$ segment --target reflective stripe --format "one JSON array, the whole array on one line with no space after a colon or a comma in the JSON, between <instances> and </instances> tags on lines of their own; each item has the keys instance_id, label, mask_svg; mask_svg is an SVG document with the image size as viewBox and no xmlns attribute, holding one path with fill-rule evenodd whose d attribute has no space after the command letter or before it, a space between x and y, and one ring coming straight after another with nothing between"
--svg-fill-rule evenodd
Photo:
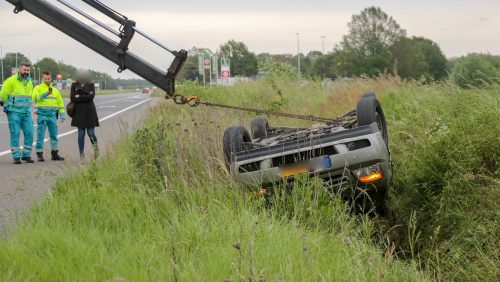
<instances>
[{"instance_id":1,"label":"reflective stripe","mask_svg":"<svg viewBox=\"0 0 500 282\"><path fill-rule=\"evenodd\" d=\"M32 99L32 97L33 96L19 93L10 93L12 94L8 95L9 98L18 97L23 97L27 98Z\"/></svg>"},{"instance_id":2,"label":"reflective stripe","mask_svg":"<svg viewBox=\"0 0 500 282\"><path fill-rule=\"evenodd\" d=\"M7 105L15 107L31 107L32 105L32 103L15 103L15 104L11 102L8 102Z\"/></svg>"},{"instance_id":3,"label":"reflective stripe","mask_svg":"<svg viewBox=\"0 0 500 282\"><path fill-rule=\"evenodd\" d=\"M49 106L41 105L37 105L37 108L44 109L52 109L56 110L60 109L59 107L55 106ZM63 107L62 109L64 109Z\"/></svg>"},{"instance_id":4,"label":"reflective stripe","mask_svg":"<svg viewBox=\"0 0 500 282\"><path fill-rule=\"evenodd\" d=\"M48 96L43 99L52 99L57 100L57 97Z\"/></svg>"}]
</instances>

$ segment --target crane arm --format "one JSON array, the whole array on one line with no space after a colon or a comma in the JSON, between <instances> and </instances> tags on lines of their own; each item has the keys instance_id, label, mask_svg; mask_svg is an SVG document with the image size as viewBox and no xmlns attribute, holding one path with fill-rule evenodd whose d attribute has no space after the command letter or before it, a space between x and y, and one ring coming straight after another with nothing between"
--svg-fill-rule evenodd
<instances>
[{"instance_id":1,"label":"crane arm","mask_svg":"<svg viewBox=\"0 0 500 282\"><path fill-rule=\"evenodd\" d=\"M187 51L183 50L175 51L165 46L135 27L135 22L103 4L103 3L97 0L81 0L120 24L119 32L113 29L75 7L63 0L57 0L57 1L90 20L114 34L120 40L116 41L91 27L54 5L44 0L5 0L14 6L14 13L18 13L25 10L59 30L111 61L118 65L118 72L128 69L162 89L170 96L175 95L175 80L187 58ZM164 49L174 55L174 59L166 72L156 67L128 50L129 45L136 32L139 33Z\"/></svg>"}]
</instances>

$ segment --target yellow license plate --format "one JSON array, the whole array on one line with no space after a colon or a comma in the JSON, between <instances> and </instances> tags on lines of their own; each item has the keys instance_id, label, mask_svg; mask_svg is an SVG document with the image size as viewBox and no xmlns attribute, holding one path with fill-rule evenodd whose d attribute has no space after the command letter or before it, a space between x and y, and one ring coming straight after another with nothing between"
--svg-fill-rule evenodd
<instances>
[{"instance_id":1,"label":"yellow license plate","mask_svg":"<svg viewBox=\"0 0 500 282\"><path fill-rule=\"evenodd\" d=\"M331 168L332 164L331 159L327 156L322 157L306 161L303 161L291 164L285 165L280 168L280 175L283 177L288 177L301 174L324 169Z\"/></svg>"},{"instance_id":2,"label":"yellow license plate","mask_svg":"<svg viewBox=\"0 0 500 282\"><path fill-rule=\"evenodd\" d=\"M310 171L310 166L306 164L302 164L304 165L299 165L290 167L282 168L280 171L281 176L283 177L287 177L296 175L306 173Z\"/></svg>"}]
</instances>

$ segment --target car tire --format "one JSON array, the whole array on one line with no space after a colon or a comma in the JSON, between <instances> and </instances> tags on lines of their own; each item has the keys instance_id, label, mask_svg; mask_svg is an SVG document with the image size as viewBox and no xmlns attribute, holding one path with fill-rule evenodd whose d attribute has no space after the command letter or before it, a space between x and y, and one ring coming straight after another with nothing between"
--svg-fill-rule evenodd
<instances>
[{"instance_id":1,"label":"car tire","mask_svg":"<svg viewBox=\"0 0 500 282\"><path fill-rule=\"evenodd\" d=\"M372 97L376 97L375 93L373 92L367 92L363 94L361 98L361 99L363 98Z\"/></svg>"},{"instance_id":2,"label":"car tire","mask_svg":"<svg viewBox=\"0 0 500 282\"><path fill-rule=\"evenodd\" d=\"M228 128L224 131L223 138L223 148L225 164L229 168L231 163L233 162L233 154L240 152L246 149L244 142L251 142L250 136L246 128L238 125L239 126L233 126Z\"/></svg>"},{"instance_id":3,"label":"car tire","mask_svg":"<svg viewBox=\"0 0 500 282\"><path fill-rule=\"evenodd\" d=\"M379 102L375 96L367 96L359 100L356 107L356 111L358 126L362 126L369 125L376 122L379 129L385 142L386 146L388 146L389 140L387 126L384 113L381 106Z\"/></svg>"},{"instance_id":4,"label":"car tire","mask_svg":"<svg viewBox=\"0 0 500 282\"><path fill-rule=\"evenodd\" d=\"M269 123L266 117L264 116L256 116L251 122L251 126L252 138L255 139L267 138L268 132L270 128Z\"/></svg>"}]
</instances>

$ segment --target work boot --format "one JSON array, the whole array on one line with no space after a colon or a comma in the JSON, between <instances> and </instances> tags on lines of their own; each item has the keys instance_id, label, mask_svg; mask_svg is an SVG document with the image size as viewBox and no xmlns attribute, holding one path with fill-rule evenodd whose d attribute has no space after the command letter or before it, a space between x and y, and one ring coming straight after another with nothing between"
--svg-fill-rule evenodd
<instances>
[{"instance_id":1,"label":"work boot","mask_svg":"<svg viewBox=\"0 0 500 282\"><path fill-rule=\"evenodd\" d=\"M56 150L52 150L51 153L51 160L56 161L64 161L64 158L59 155L58 152L60 151Z\"/></svg>"},{"instance_id":2,"label":"work boot","mask_svg":"<svg viewBox=\"0 0 500 282\"><path fill-rule=\"evenodd\" d=\"M22 157L21 160L26 162L27 163L34 163L34 162L31 157L32 156L27 156L29 157Z\"/></svg>"},{"instance_id":3,"label":"work boot","mask_svg":"<svg viewBox=\"0 0 500 282\"><path fill-rule=\"evenodd\" d=\"M44 162L43 152L37 152L36 155L37 153L37 158L38 162Z\"/></svg>"},{"instance_id":4,"label":"work boot","mask_svg":"<svg viewBox=\"0 0 500 282\"><path fill-rule=\"evenodd\" d=\"M21 164L21 159L19 158L14 158L14 159L13 163L16 164Z\"/></svg>"}]
</instances>

